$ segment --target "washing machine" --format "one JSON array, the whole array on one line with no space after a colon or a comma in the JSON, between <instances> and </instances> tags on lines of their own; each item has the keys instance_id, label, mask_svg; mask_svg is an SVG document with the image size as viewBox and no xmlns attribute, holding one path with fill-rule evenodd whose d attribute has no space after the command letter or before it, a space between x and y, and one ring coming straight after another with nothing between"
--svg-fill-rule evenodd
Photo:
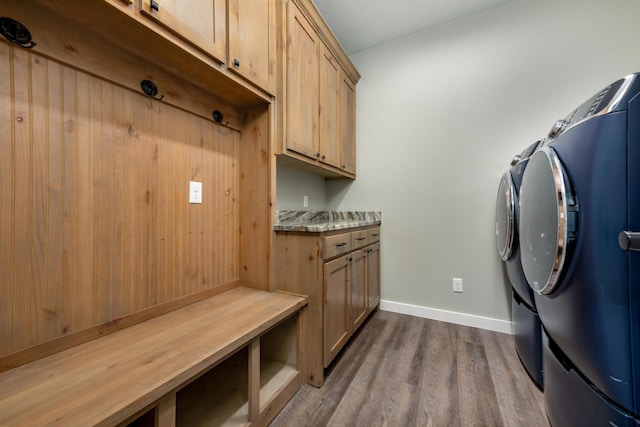
<instances>
[{"instance_id":1,"label":"washing machine","mask_svg":"<svg viewBox=\"0 0 640 427\"><path fill-rule=\"evenodd\" d=\"M539 317L535 307L533 292L525 279L520 260L520 252L517 233L518 213L518 196L523 174L530 157L543 141L541 140L530 145L513 159L511 169L504 173L500 181L496 205L496 238L498 253L505 264L507 273L512 287L512 323L516 351L527 373L538 387L543 388L541 327Z\"/></svg>"},{"instance_id":2,"label":"washing machine","mask_svg":"<svg viewBox=\"0 0 640 427\"><path fill-rule=\"evenodd\" d=\"M535 304L543 325L543 364L546 410L553 427L586 425L621 426L640 425L640 255L635 232L640 231L640 74L632 74L611 84L596 94L554 126L546 143L531 156L524 174L520 191L520 211L519 232L523 272L534 293Z\"/></svg>"}]
</instances>

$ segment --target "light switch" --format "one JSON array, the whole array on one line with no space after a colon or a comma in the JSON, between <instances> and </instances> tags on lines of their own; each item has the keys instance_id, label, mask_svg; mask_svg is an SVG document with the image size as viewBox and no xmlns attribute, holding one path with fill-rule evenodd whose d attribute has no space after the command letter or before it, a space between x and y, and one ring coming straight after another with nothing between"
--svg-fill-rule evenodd
<instances>
[{"instance_id":1,"label":"light switch","mask_svg":"<svg viewBox=\"0 0 640 427\"><path fill-rule=\"evenodd\" d=\"M189 186L189 203L194 204L202 204L202 184L203 183L199 182L190 181Z\"/></svg>"}]
</instances>

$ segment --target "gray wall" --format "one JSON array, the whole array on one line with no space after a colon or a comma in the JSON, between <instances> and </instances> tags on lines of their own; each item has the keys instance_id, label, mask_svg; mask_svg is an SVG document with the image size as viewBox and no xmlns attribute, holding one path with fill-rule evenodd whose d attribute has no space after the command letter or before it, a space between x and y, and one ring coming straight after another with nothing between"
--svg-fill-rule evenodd
<instances>
[{"instance_id":1,"label":"gray wall","mask_svg":"<svg viewBox=\"0 0 640 427\"><path fill-rule=\"evenodd\" d=\"M276 173L276 207L280 210L327 210L327 194L324 176L314 175L282 165L278 165ZM303 197L307 195L308 207L303 207Z\"/></svg>"},{"instance_id":2,"label":"gray wall","mask_svg":"<svg viewBox=\"0 0 640 427\"><path fill-rule=\"evenodd\" d=\"M351 58L363 77L357 88L357 181L323 181L302 173L278 183L278 208L299 197L299 192L326 192L326 209L383 211L382 269L382 300L504 322L510 320L510 288L495 249L494 222L497 186L513 155L548 132L552 124L611 81L640 69L640 0L515 0L504 5L415 35L354 54ZM451 277L464 278L464 294L452 293ZM278 169L278 179L293 175Z\"/></svg>"}]
</instances>

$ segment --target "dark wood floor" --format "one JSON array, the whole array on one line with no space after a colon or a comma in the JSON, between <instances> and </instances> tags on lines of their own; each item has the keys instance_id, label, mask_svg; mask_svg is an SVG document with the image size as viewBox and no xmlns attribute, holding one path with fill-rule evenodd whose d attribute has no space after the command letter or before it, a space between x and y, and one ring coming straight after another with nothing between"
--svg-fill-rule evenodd
<instances>
[{"instance_id":1,"label":"dark wood floor","mask_svg":"<svg viewBox=\"0 0 640 427\"><path fill-rule=\"evenodd\" d=\"M328 370L324 386L319 389L305 384L272 423L271 427L288 426L431 426L435 427L450 426L509 426L549 427L544 409L542 392L537 389L524 370L515 352L513 338L509 335L383 311L378 311L373 314Z\"/></svg>"}]
</instances>

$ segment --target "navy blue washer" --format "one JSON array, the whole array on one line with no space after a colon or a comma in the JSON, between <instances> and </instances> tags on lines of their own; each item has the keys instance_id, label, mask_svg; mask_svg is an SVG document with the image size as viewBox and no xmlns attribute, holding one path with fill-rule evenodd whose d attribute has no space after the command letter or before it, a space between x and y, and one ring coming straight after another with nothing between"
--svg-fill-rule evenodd
<instances>
[{"instance_id":1,"label":"navy blue washer","mask_svg":"<svg viewBox=\"0 0 640 427\"><path fill-rule=\"evenodd\" d=\"M633 74L607 87L572 112L564 122L559 124L557 134L531 157L523 178L520 200L520 219L521 258L526 279L535 292L535 301L545 332L543 359L545 398L549 419L554 426L595 425L601 422L605 425L640 425L640 253L622 250L617 242L619 233L626 230L640 231L640 77Z\"/></svg>"}]
</instances>

